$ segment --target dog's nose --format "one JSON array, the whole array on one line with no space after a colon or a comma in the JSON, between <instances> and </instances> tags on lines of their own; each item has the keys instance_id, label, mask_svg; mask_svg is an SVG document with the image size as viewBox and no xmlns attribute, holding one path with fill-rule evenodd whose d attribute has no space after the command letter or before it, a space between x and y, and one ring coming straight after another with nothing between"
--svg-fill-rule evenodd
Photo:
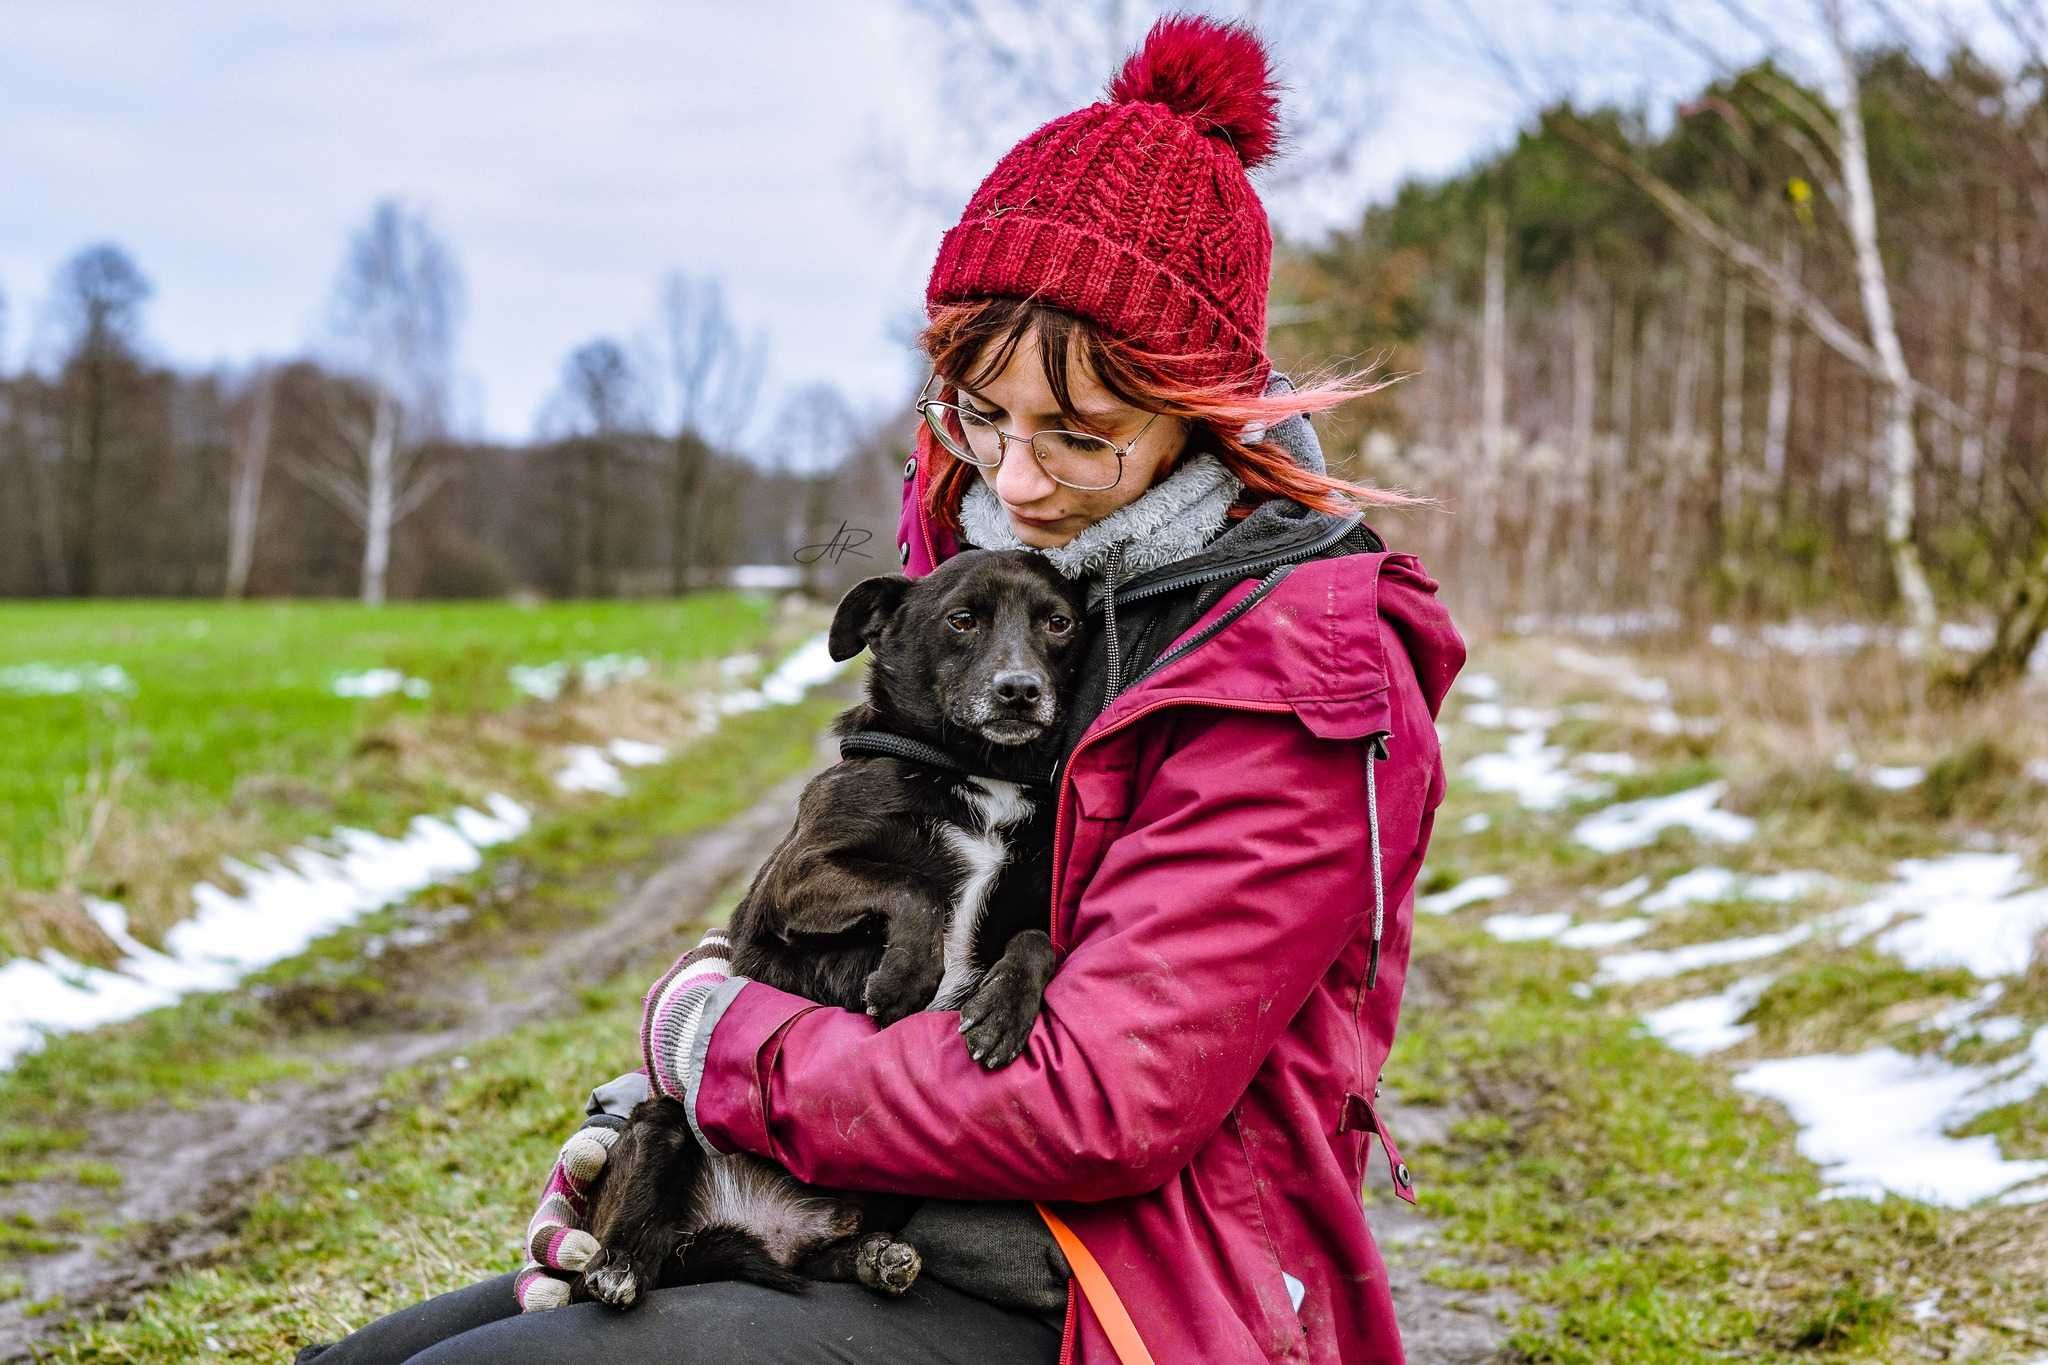
<instances>
[{"instance_id":1,"label":"dog's nose","mask_svg":"<svg viewBox=\"0 0 2048 1365\"><path fill-rule=\"evenodd\" d=\"M1038 703L1044 685L1041 676L1033 671L1013 670L995 674L992 681L997 698L1004 703L1029 705Z\"/></svg>"}]
</instances>

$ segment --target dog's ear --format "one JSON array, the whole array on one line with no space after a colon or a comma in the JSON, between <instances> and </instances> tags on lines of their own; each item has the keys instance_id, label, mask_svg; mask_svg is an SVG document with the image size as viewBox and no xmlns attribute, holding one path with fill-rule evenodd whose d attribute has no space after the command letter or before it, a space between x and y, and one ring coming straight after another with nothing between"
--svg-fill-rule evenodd
<instances>
[{"instance_id":1,"label":"dog's ear","mask_svg":"<svg viewBox=\"0 0 2048 1365\"><path fill-rule=\"evenodd\" d=\"M837 605L828 637L828 649L832 661L842 662L855 656L873 643L900 606L912 580L900 573L866 578L848 590Z\"/></svg>"}]
</instances>

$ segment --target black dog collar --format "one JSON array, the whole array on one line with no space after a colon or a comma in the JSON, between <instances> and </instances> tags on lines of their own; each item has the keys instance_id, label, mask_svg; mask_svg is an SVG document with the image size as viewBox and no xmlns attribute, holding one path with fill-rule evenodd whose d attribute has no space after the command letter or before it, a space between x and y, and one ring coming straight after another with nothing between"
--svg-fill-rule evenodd
<instances>
[{"instance_id":1,"label":"black dog collar","mask_svg":"<svg viewBox=\"0 0 2048 1365\"><path fill-rule=\"evenodd\" d=\"M977 776L1033 787L1051 787L1050 777L1014 777L981 772L936 745L889 732L871 729L852 732L841 737L840 754L842 758L861 756L885 756L923 764L969 777Z\"/></svg>"}]
</instances>

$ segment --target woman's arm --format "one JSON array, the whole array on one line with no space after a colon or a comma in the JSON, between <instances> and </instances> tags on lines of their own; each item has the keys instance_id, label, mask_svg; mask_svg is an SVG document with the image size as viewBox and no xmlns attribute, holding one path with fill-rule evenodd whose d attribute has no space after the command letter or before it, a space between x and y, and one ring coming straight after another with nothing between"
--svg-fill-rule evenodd
<instances>
[{"instance_id":1,"label":"woman's arm","mask_svg":"<svg viewBox=\"0 0 2048 1365\"><path fill-rule=\"evenodd\" d=\"M1363 742L1318 739L1291 713L1189 710L1135 811L1081 897L1075 942L1054 976L1024 1055L992 1074L970 1060L953 1011L917 1014L879 1031L865 1015L824 1007L756 983L730 983L712 1003L688 1086L697 1130L715 1149L769 1155L809 1183L954 1198L1101 1200L1156 1188L1183 1167L1237 1101L1275 1042L1351 938L1368 924L1372 907ZM1436 736L1410 670L1400 668L1391 754L1377 774L1388 914L1408 914L1427 812L1441 795Z\"/></svg>"}]
</instances>

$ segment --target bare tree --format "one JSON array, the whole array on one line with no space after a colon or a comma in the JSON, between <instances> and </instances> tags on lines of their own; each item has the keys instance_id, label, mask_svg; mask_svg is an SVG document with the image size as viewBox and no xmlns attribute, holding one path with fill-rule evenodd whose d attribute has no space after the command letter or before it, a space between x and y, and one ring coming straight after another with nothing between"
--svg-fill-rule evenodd
<instances>
[{"instance_id":1,"label":"bare tree","mask_svg":"<svg viewBox=\"0 0 2048 1365\"><path fill-rule=\"evenodd\" d=\"M784 520L784 539L791 552L836 533L838 522L833 509L841 489L840 476L860 441L857 419L843 394L831 384L811 384L792 394L779 411L770 452L771 463L802 481L803 497ZM838 562L814 555L802 563L805 588L815 596L822 595L819 585L837 576Z\"/></svg>"},{"instance_id":2,"label":"bare tree","mask_svg":"<svg viewBox=\"0 0 2048 1365\"><path fill-rule=\"evenodd\" d=\"M101 486L112 444L118 391L124 372L131 371L143 304L152 287L127 254L115 245L101 244L81 250L61 268L55 288L57 314L70 338L64 372L68 391L66 452L62 480L62 536L66 591L76 595L92 595L97 585Z\"/></svg>"},{"instance_id":3,"label":"bare tree","mask_svg":"<svg viewBox=\"0 0 2048 1365\"><path fill-rule=\"evenodd\" d=\"M626 458L625 437L646 425L640 380L623 346L609 338L599 338L580 346L566 359L560 384L543 421L568 440L567 457L574 460L581 480L582 505L579 521L589 540L585 550L595 591L608 596L619 591L620 556L614 507L620 468Z\"/></svg>"},{"instance_id":4,"label":"bare tree","mask_svg":"<svg viewBox=\"0 0 2048 1365\"><path fill-rule=\"evenodd\" d=\"M766 337L758 332L751 342L743 342L726 306L722 284L714 276L695 280L677 271L662 283L658 307L655 348L666 384L671 471L670 497L671 589L678 594L689 590L691 570L697 561L711 499L709 485L715 453L737 439L757 401L765 366Z\"/></svg>"},{"instance_id":5,"label":"bare tree","mask_svg":"<svg viewBox=\"0 0 2048 1365\"><path fill-rule=\"evenodd\" d=\"M231 600L245 596L255 548L263 487L271 449L277 382L274 370L268 367L258 367L231 410L228 485L228 553L223 595Z\"/></svg>"},{"instance_id":6,"label":"bare tree","mask_svg":"<svg viewBox=\"0 0 2048 1365\"><path fill-rule=\"evenodd\" d=\"M1042 0L902 0L929 52L930 96L942 115L930 131L946 143L930 154L915 154L900 144L878 143L866 168L898 203L941 217L956 213L973 185L931 178L932 167L982 167L1034 126L1101 98L1108 81L1162 13L1187 7L1171 0L1083 0L1070 4ZM1361 0L1300 5L1240 0L1203 8L1253 25L1273 56L1276 77L1287 87L1286 152L1258 172L1268 197L1324 187L1352 171L1378 117L1375 34L1386 6Z\"/></svg>"},{"instance_id":7,"label":"bare tree","mask_svg":"<svg viewBox=\"0 0 2048 1365\"><path fill-rule=\"evenodd\" d=\"M366 606L384 602L393 530L425 504L446 472L420 466L421 442L439 430L452 372L455 330L462 304L462 286L453 254L421 214L389 199L378 202L367 225L352 238L334 286L330 330L337 365L351 381L330 391L330 409L341 440L293 457L287 467L302 481L324 495L362 531L364 542L360 592Z\"/></svg>"}]
</instances>

